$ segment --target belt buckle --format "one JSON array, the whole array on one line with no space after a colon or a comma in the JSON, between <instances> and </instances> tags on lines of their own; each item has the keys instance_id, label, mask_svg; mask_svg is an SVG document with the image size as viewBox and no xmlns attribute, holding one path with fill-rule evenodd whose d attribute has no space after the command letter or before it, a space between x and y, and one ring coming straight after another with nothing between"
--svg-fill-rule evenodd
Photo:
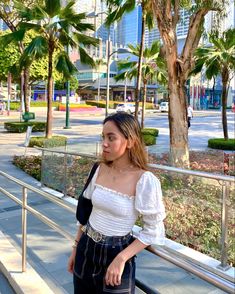
<instances>
[{"instance_id":1,"label":"belt buckle","mask_svg":"<svg viewBox=\"0 0 235 294\"><path fill-rule=\"evenodd\" d=\"M102 240L102 234L96 231L93 231L91 235L91 238L94 240L92 241L99 242Z\"/></svg>"}]
</instances>

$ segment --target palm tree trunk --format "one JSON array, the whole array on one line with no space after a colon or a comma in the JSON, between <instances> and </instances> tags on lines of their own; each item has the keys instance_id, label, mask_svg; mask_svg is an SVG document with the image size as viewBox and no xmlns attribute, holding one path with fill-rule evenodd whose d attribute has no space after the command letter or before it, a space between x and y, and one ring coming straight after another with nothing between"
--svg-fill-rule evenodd
<instances>
[{"instance_id":1,"label":"palm tree trunk","mask_svg":"<svg viewBox=\"0 0 235 294\"><path fill-rule=\"evenodd\" d=\"M142 104L141 121L141 128L144 128L144 124L145 112L146 104L147 88L147 82L145 79L144 83L143 96Z\"/></svg>"},{"instance_id":2,"label":"palm tree trunk","mask_svg":"<svg viewBox=\"0 0 235 294\"><path fill-rule=\"evenodd\" d=\"M24 80L23 78L24 83L23 81L23 86L24 100L25 112L29 112L29 93L28 89L29 81L29 68L27 67L25 68L24 68L23 72Z\"/></svg>"},{"instance_id":3,"label":"palm tree trunk","mask_svg":"<svg viewBox=\"0 0 235 294\"><path fill-rule=\"evenodd\" d=\"M49 43L48 65L48 75L47 94L47 121L46 134L46 138L51 138L52 136L52 100L53 82L52 76L53 66L53 51L52 46L51 48Z\"/></svg>"},{"instance_id":4,"label":"palm tree trunk","mask_svg":"<svg viewBox=\"0 0 235 294\"><path fill-rule=\"evenodd\" d=\"M228 140L228 135L227 118L227 114L226 110L227 106L228 86L229 74L227 70L223 70L222 73L222 122L224 138L226 140Z\"/></svg>"},{"instance_id":5,"label":"palm tree trunk","mask_svg":"<svg viewBox=\"0 0 235 294\"><path fill-rule=\"evenodd\" d=\"M30 73L29 66L28 67L24 67L23 72L23 84L22 82L23 89L21 89L22 94L23 92L24 108L25 112L28 112L29 110L28 93L28 89ZM19 49L21 54L23 54L24 48L24 46L22 42L18 42Z\"/></svg>"},{"instance_id":6,"label":"palm tree trunk","mask_svg":"<svg viewBox=\"0 0 235 294\"><path fill-rule=\"evenodd\" d=\"M135 106L135 117L138 118L138 112L140 97L141 80L142 70L142 63L144 47L145 35L146 20L146 16L143 5L142 3L142 20L141 37L140 48L138 64L137 83L136 89Z\"/></svg>"}]
</instances>

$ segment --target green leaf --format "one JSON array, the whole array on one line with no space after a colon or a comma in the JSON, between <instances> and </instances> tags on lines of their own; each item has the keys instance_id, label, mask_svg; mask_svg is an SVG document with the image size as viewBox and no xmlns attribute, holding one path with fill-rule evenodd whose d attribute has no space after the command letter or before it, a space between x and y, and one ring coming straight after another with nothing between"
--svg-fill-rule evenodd
<instances>
[{"instance_id":1,"label":"green leaf","mask_svg":"<svg viewBox=\"0 0 235 294\"><path fill-rule=\"evenodd\" d=\"M89 65L93 67L95 67L95 63L93 59L89 56L85 50L85 49L80 46L79 47L80 59L81 63L83 63Z\"/></svg>"},{"instance_id":2,"label":"green leaf","mask_svg":"<svg viewBox=\"0 0 235 294\"><path fill-rule=\"evenodd\" d=\"M76 39L78 43L85 45L89 45L98 46L99 44L99 39L93 37L78 33L74 33L75 39Z\"/></svg>"},{"instance_id":3,"label":"green leaf","mask_svg":"<svg viewBox=\"0 0 235 294\"><path fill-rule=\"evenodd\" d=\"M64 52L62 52L57 56L56 67L57 71L63 74L64 78L67 79L71 78L72 75L77 72L77 70L76 68L70 60L68 55Z\"/></svg>"},{"instance_id":4,"label":"green leaf","mask_svg":"<svg viewBox=\"0 0 235 294\"><path fill-rule=\"evenodd\" d=\"M45 10L48 15L52 18L57 15L60 11L61 7L60 0L44 0L45 2Z\"/></svg>"},{"instance_id":5,"label":"green leaf","mask_svg":"<svg viewBox=\"0 0 235 294\"><path fill-rule=\"evenodd\" d=\"M16 31L2 36L0 38L0 42L1 40L2 44L6 45L12 42L19 42L23 40L25 35L26 31L25 29L20 29Z\"/></svg>"}]
</instances>

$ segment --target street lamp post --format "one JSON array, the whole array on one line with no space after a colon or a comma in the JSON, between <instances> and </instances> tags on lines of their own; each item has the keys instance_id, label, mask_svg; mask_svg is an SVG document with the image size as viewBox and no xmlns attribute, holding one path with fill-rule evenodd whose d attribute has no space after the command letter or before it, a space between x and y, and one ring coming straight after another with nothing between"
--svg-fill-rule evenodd
<instances>
[{"instance_id":1,"label":"street lamp post","mask_svg":"<svg viewBox=\"0 0 235 294\"><path fill-rule=\"evenodd\" d=\"M107 53L107 62L106 81L106 99L105 114L106 118L108 116L109 106L109 99L110 81L110 62L111 56L115 53L120 53L118 54L126 53L130 53L130 50L127 48L117 48L119 49L111 53L110 52L111 43L110 32L110 25L108 28L108 34ZM98 15L100 15L104 14L108 15L109 14L105 11L103 11L98 13L92 12L86 15L90 18L98 17Z\"/></svg>"},{"instance_id":2,"label":"street lamp post","mask_svg":"<svg viewBox=\"0 0 235 294\"><path fill-rule=\"evenodd\" d=\"M107 51L107 65L106 82L106 102L105 113L105 117L109 116L108 115L109 105L109 96L110 80L110 63L111 55L115 53L116 52L114 52L110 54L110 44L111 46L110 42L111 44L110 35L110 26L108 29L108 42L107 46L108 44Z\"/></svg>"},{"instance_id":3,"label":"street lamp post","mask_svg":"<svg viewBox=\"0 0 235 294\"><path fill-rule=\"evenodd\" d=\"M109 100L110 76L110 60L112 55L116 53L120 54L131 53L129 49L127 48L119 48L111 53L110 52L110 39L108 43L107 65L107 69L106 86L106 103L105 114L106 118L108 116L109 106ZM109 36L110 38L110 33Z\"/></svg>"},{"instance_id":4,"label":"street lamp post","mask_svg":"<svg viewBox=\"0 0 235 294\"><path fill-rule=\"evenodd\" d=\"M70 126L70 121L69 117L70 111L69 107L71 106L69 106L70 100L69 102L70 98L70 83L69 78L66 82L66 116L65 125L64 129L68 129L72 128ZM69 45L67 45L66 49L68 56L69 54Z\"/></svg>"}]
</instances>

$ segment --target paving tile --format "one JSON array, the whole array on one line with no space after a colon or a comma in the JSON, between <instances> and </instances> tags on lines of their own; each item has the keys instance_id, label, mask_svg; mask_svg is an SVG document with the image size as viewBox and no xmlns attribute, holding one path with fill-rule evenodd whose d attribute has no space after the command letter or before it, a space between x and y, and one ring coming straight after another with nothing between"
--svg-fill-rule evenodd
<instances>
[{"instance_id":1,"label":"paving tile","mask_svg":"<svg viewBox=\"0 0 235 294\"><path fill-rule=\"evenodd\" d=\"M194 294L199 294L197 293L204 294L211 294L215 291L219 291L218 294L221 293L227 293L220 290L219 290L214 286L207 282L191 274L190 274L185 278L177 281L173 283L169 283L169 284L159 288L160 293L165 294L170 294L174 293L175 294L189 294L187 293Z\"/></svg>"}]
</instances>

